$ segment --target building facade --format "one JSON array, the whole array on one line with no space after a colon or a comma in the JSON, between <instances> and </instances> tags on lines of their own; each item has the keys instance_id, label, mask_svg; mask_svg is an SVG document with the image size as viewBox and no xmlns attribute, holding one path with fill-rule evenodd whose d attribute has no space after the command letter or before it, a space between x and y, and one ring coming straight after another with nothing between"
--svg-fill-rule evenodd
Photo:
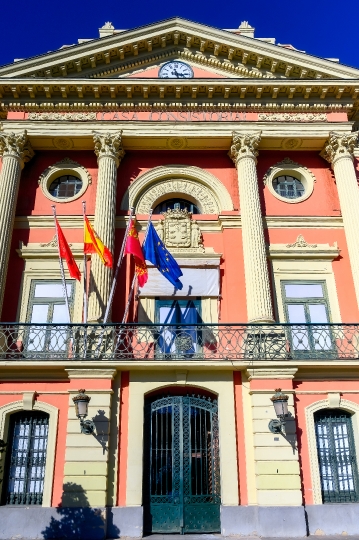
<instances>
[{"instance_id":1,"label":"building facade","mask_svg":"<svg viewBox=\"0 0 359 540\"><path fill-rule=\"evenodd\" d=\"M148 532L220 532L224 535L303 536L310 534L359 534L359 324L359 202L358 179L359 71L329 59L317 58L271 39L256 39L253 28L245 22L236 30L220 30L177 18L122 32L106 22L98 39L82 39L76 45L0 67L1 120L0 233L0 338L1 538L96 538L139 537ZM83 199L93 228L118 260L131 208L135 211L141 242L151 213L158 234L183 269L183 290L176 289L149 263L149 279L143 289L136 287L124 322L135 266L129 255L123 258L109 322L102 325L114 273L95 255L87 256L88 284L88 325L83 325ZM68 321L61 280L52 206L82 272L82 282L73 281L65 270L72 324ZM87 422L78 419L73 399L82 389L89 398ZM277 404L289 407L277 418Z\"/></svg>"}]
</instances>

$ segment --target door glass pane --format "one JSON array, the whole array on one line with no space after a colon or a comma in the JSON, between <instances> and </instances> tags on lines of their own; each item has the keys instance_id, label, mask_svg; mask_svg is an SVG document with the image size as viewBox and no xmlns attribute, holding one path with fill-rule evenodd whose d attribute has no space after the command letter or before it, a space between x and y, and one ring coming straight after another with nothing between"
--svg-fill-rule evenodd
<instances>
[{"instance_id":1,"label":"door glass pane","mask_svg":"<svg viewBox=\"0 0 359 540\"><path fill-rule=\"evenodd\" d=\"M47 283L41 284L37 283L35 286L35 290L34 297L37 298L64 298L63 292L62 283ZM72 287L71 283L66 285L67 293L70 298L71 292Z\"/></svg>"},{"instance_id":2,"label":"door glass pane","mask_svg":"<svg viewBox=\"0 0 359 540\"><path fill-rule=\"evenodd\" d=\"M51 327L50 334L50 347L49 347L51 351L57 351L57 352L66 350L66 345L68 341L69 331L69 327L59 326L54 327L56 328ZM70 322L69 320L67 307L66 304L54 304L53 309L53 315L52 322L57 325Z\"/></svg>"},{"instance_id":3,"label":"door glass pane","mask_svg":"<svg viewBox=\"0 0 359 540\"><path fill-rule=\"evenodd\" d=\"M30 322L33 323L44 323L48 322L48 315L49 305L47 304L34 304L32 308L31 318Z\"/></svg>"},{"instance_id":4,"label":"door glass pane","mask_svg":"<svg viewBox=\"0 0 359 540\"><path fill-rule=\"evenodd\" d=\"M288 318L290 323L295 323L299 325L291 328L292 344L293 350L298 351L304 351L310 349L309 337L308 328L305 326L300 326L301 322L302 324L306 323L305 312L304 305L300 304L287 304L288 312Z\"/></svg>"},{"instance_id":5,"label":"door glass pane","mask_svg":"<svg viewBox=\"0 0 359 540\"><path fill-rule=\"evenodd\" d=\"M48 317L49 305L45 304L34 304L32 308L31 318L30 322L33 323L38 324L38 326L31 326L30 328L27 347L27 351L39 351L43 350L45 342L46 334L46 328L40 324L48 322Z\"/></svg>"},{"instance_id":6,"label":"door glass pane","mask_svg":"<svg viewBox=\"0 0 359 540\"><path fill-rule=\"evenodd\" d=\"M307 284L285 284L285 293L287 298L322 298L324 297L323 293L323 289L321 284Z\"/></svg>"},{"instance_id":7,"label":"door glass pane","mask_svg":"<svg viewBox=\"0 0 359 540\"><path fill-rule=\"evenodd\" d=\"M311 328L313 337L314 347L317 350L328 350L332 348L332 343L330 331L330 327L326 326L320 326L322 324L326 325L328 321L326 306L322 304L308 304L308 308L310 316L310 323L317 323L319 326L317 327L315 326Z\"/></svg>"}]
</instances>

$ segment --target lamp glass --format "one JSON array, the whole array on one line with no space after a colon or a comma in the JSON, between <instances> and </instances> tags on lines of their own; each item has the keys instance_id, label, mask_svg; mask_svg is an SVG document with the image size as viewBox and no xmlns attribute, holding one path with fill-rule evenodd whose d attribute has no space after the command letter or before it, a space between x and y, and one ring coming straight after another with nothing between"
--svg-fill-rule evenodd
<instances>
[{"instance_id":1,"label":"lamp glass","mask_svg":"<svg viewBox=\"0 0 359 540\"><path fill-rule=\"evenodd\" d=\"M273 403L277 417L278 417L289 414L288 413L288 404L287 400L280 400L278 399L273 402Z\"/></svg>"},{"instance_id":2,"label":"lamp glass","mask_svg":"<svg viewBox=\"0 0 359 540\"><path fill-rule=\"evenodd\" d=\"M77 400L76 404L75 405L76 409L76 413L79 418L82 418L87 416L88 412L88 400L86 399L82 400Z\"/></svg>"}]
</instances>

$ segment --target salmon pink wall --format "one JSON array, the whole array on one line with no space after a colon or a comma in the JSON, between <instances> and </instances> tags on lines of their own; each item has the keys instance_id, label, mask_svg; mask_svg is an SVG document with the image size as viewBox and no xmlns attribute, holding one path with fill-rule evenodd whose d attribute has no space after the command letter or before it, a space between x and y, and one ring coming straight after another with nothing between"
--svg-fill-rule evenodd
<instances>
[{"instance_id":1,"label":"salmon pink wall","mask_svg":"<svg viewBox=\"0 0 359 540\"><path fill-rule=\"evenodd\" d=\"M87 390L106 390L111 389L111 380L102 379L98 380L94 379L89 379L83 380L80 379L76 380L69 380L58 382L30 382L12 381L0 383L0 406L16 401L22 401L22 392L27 391L36 391L36 401L48 403L58 409L58 425L55 449L55 460L53 486L52 501L51 505L56 507L61 504L63 482L64 476L65 452L69 402L69 391L83 387Z\"/></svg>"},{"instance_id":2,"label":"salmon pink wall","mask_svg":"<svg viewBox=\"0 0 359 540\"><path fill-rule=\"evenodd\" d=\"M336 216L340 215L340 206L333 174L328 163L320 157L317 152L287 152L261 151L258 158L258 175L260 190L262 193L263 213L267 216ZM297 163L309 169L314 175L316 179L312 195L306 200L300 203L294 204L282 202L271 194L268 188L264 187L263 180L264 176L270 167L282 161L286 157L288 157Z\"/></svg>"},{"instance_id":3,"label":"salmon pink wall","mask_svg":"<svg viewBox=\"0 0 359 540\"><path fill-rule=\"evenodd\" d=\"M299 453L304 503L309 505L313 503L313 489L311 476L307 428L305 414L305 408L319 401L327 399L327 392L331 392L344 391L349 393L342 394L343 399L359 404L359 394L355 393L351 394L350 391L358 392L358 385L357 381L334 380L325 380L323 381L294 381L294 387L296 391L295 398L298 444L298 453ZM308 394L301 394L296 392L308 392Z\"/></svg>"}]
</instances>

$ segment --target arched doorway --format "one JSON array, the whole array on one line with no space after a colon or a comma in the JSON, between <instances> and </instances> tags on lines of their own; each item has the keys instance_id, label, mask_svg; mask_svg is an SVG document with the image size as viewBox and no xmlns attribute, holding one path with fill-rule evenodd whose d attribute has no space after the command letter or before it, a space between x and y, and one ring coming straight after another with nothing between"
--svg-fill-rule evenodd
<instances>
[{"instance_id":1,"label":"arched doorway","mask_svg":"<svg viewBox=\"0 0 359 540\"><path fill-rule=\"evenodd\" d=\"M218 420L218 405L215 399L202 395L185 395L155 396L145 401L144 474L144 528L146 532L179 533L220 532L220 482Z\"/></svg>"}]
</instances>

